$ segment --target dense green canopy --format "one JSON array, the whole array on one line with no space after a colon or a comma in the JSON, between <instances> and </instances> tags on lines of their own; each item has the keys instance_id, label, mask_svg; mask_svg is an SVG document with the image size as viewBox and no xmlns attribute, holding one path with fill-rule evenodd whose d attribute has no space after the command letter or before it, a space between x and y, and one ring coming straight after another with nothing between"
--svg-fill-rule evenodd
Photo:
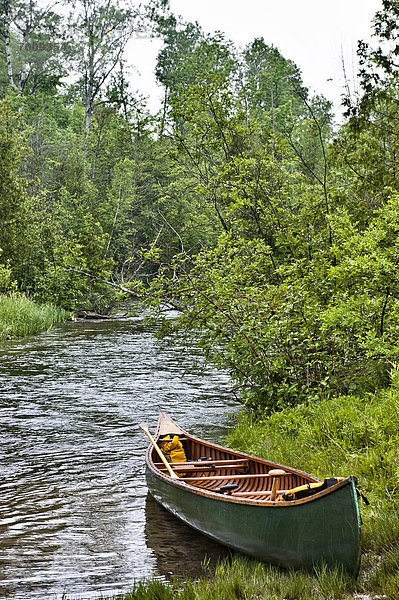
<instances>
[{"instance_id":1,"label":"dense green canopy","mask_svg":"<svg viewBox=\"0 0 399 600\"><path fill-rule=\"evenodd\" d=\"M346 98L347 121L334 131L330 102L321 96L311 96L303 83L299 67L260 37L240 51L221 33L208 34L196 23L185 23L170 13L167 1L154 0L143 5L77 0L70 4L70 15L35 1L9 0L0 3L2 53L0 57L0 287L3 293L17 288L37 300L55 303L66 308L108 310L116 300L138 295L159 308L169 302L180 310L180 317L163 331L198 336L207 357L229 370L248 402L270 406L320 397L324 390L370 389L384 383L387 364L399 360L399 286L397 281L399 217L398 150L398 3L386 0L374 21L376 48L359 43L361 94L356 98ZM157 59L156 76L165 93L161 114L150 114L143 99L131 91L123 50L134 28L143 27L164 42Z\"/></svg>"}]
</instances>

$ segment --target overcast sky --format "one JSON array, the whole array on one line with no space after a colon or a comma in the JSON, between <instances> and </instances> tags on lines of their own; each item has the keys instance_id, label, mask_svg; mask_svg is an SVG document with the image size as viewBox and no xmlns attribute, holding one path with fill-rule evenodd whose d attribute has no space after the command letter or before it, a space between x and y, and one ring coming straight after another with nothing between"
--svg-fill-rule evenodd
<instances>
[{"instance_id":1,"label":"overcast sky","mask_svg":"<svg viewBox=\"0 0 399 600\"><path fill-rule=\"evenodd\" d=\"M370 40L371 21L376 11L381 8L381 0L195 0L170 0L171 9L176 14L180 14L187 21L198 21L206 32L221 31L238 46L244 46L257 37L263 37L267 44L276 46L285 58L292 59L302 71L304 82L312 92L321 93L333 102L338 111L344 84L342 65L344 59L347 76L353 80L353 74L356 70L356 49L358 39ZM157 53L160 47L160 41L147 39L140 33L129 46L129 59L138 69L133 75L133 86L149 97L149 107L156 111L160 105L160 90L156 87L153 72Z\"/></svg>"}]
</instances>

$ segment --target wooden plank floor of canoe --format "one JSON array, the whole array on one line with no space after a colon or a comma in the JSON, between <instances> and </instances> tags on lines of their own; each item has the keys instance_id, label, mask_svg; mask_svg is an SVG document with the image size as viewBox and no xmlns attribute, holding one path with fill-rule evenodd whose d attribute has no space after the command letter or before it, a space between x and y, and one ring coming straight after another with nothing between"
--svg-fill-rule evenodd
<instances>
[{"instance_id":1,"label":"wooden plank floor of canoe","mask_svg":"<svg viewBox=\"0 0 399 600\"><path fill-rule=\"evenodd\" d=\"M250 457L243 459L243 455L194 438L182 432L180 436L188 461L196 463L195 467L189 468L185 472L183 465L179 465L176 470L182 480L195 487L214 492L225 485L234 484L238 486L233 493L239 495L244 499L268 499L272 488L273 482L272 478L267 476L269 471L276 468L275 463L270 463ZM307 483L313 479L305 477L296 472L287 471L286 475L280 477L278 488L285 490L291 489ZM245 466L219 465L212 471L207 465L202 471L200 465L220 461L241 461L245 461ZM154 450L153 455L153 461L161 472L167 474L166 469L159 464L159 460Z\"/></svg>"}]
</instances>

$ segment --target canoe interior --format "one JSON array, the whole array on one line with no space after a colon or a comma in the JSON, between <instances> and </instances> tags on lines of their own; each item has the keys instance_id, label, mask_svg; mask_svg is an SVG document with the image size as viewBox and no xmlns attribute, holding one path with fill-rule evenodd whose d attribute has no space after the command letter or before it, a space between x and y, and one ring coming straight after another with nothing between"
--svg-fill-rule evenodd
<instances>
[{"instance_id":1,"label":"canoe interior","mask_svg":"<svg viewBox=\"0 0 399 600\"><path fill-rule=\"evenodd\" d=\"M311 570L318 566L339 567L352 576L358 573L360 556L361 522L354 479L350 477L342 479L335 484L306 498L284 501L281 497L284 491L321 480L301 471L242 453L197 438L185 432L166 415L161 413L155 438L158 442L166 434L178 434L184 447L188 462L171 464L178 477L172 479L152 444L148 449L146 456L146 473L148 488L153 497L171 513L198 531L227 546L277 565L289 568L302 568ZM273 501L272 486L278 480L280 494ZM228 490L220 490L225 485L233 487ZM274 478L273 470L281 470Z\"/></svg>"},{"instance_id":2,"label":"canoe interior","mask_svg":"<svg viewBox=\"0 0 399 600\"><path fill-rule=\"evenodd\" d=\"M179 475L180 480L203 491L220 493L220 488L227 485L236 485L235 489L228 492L229 496L246 502L253 500L257 502L270 501L273 478L267 475L271 470L282 468L286 474L279 477L279 483L278 498L286 491L305 484L321 481L318 478L285 466L259 459L206 442L187 434L169 418L165 423L161 418L156 436L158 440L166 434L178 434L184 448L188 463L172 463L173 470ZM155 449L151 449L149 457L153 467L165 476L168 474Z\"/></svg>"}]
</instances>

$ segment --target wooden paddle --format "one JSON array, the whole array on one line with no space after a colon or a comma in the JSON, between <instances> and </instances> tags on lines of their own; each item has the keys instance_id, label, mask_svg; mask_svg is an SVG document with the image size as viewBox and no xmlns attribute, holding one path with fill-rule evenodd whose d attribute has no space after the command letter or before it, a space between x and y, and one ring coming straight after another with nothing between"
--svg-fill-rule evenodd
<instances>
[{"instance_id":1,"label":"wooden paddle","mask_svg":"<svg viewBox=\"0 0 399 600\"><path fill-rule=\"evenodd\" d=\"M140 424L139 427L146 433L154 447L161 459L168 471L171 477L171 478L176 479L180 479L179 478L172 469L170 465L166 459L164 455L149 431L148 426L149 425L144 424Z\"/></svg>"}]
</instances>

